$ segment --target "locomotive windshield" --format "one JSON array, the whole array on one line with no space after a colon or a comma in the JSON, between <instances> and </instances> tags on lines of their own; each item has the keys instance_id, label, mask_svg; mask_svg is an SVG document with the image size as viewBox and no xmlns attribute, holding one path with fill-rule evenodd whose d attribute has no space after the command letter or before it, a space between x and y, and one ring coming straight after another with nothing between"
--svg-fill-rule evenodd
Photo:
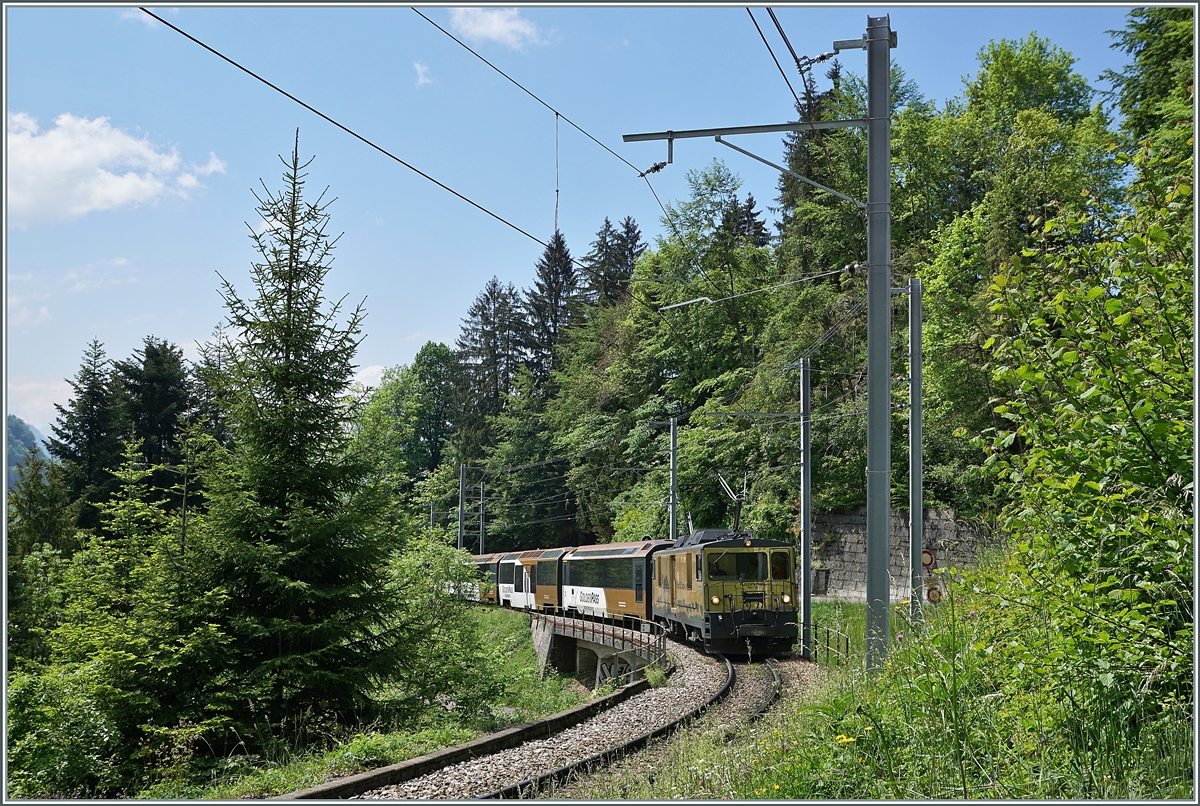
<instances>
[{"instance_id":1,"label":"locomotive windshield","mask_svg":"<svg viewBox=\"0 0 1200 806\"><path fill-rule=\"evenodd\" d=\"M771 577L775 580L787 580L791 578L791 573L789 557L786 551L776 551L771 553Z\"/></svg>"},{"instance_id":2,"label":"locomotive windshield","mask_svg":"<svg viewBox=\"0 0 1200 806\"><path fill-rule=\"evenodd\" d=\"M767 579L767 556L765 552L731 552L727 550L709 558L708 563L708 580L713 581L762 580Z\"/></svg>"}]
</instances>

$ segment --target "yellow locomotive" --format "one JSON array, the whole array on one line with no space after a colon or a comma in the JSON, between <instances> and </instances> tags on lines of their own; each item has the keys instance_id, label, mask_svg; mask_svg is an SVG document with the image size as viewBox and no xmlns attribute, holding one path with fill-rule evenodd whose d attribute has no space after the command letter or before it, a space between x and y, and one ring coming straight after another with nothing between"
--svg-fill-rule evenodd
<instances>
[{"instance_id":1,"label":"yellow locomotive","mask_svg":"<svg viewBox=\"0 0 1200 806\"><path fill-rule=\"evenodd\" d=\"M703 642L704 650L724 653L773 654L790 652L798 637L798 614L795 578L794 549L787 543L757 538L747 530L701 529L679 539L672 547L654 554L653 586L654 594L653 611L655 620L681 638Z\"/></svg>"}]
</instances>

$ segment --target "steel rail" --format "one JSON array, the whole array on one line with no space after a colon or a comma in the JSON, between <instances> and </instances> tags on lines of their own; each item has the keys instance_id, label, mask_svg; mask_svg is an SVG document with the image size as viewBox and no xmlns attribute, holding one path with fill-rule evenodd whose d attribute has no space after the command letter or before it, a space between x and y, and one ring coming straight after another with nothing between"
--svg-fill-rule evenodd
<instances>
[{"instance_id":1,"label":"steel rail","mask_svg":"<svg viewBox=\"0 0 1200 806\"><path fill-rule=\"evenodd\" d=\"M572 774L579 770L589 771L606 767L616 758L644 747L653 739L667 735L702 715L729 694L735 680L734 667L726 657L713 652L726 663L727 679L724 685L710 700L666 725L646 733L622 744L543 774L494 791L475 799L505 799L534 797L541 787L549 783L558 783L564 781Z\"/></svg>"},{"instance_id":2,"label":"steel rail","mask_svg":"<svg viewBox=\"0 0 1200 806\"><path fill-rule=\"evenodd\" d=\"M780 674L778 662L773 658L766 658L765 662L773 677L771 694L767 698L746 720L751 723L763 717L778 701L782 694L782 682Z\"/></svg>"}]
</instances>

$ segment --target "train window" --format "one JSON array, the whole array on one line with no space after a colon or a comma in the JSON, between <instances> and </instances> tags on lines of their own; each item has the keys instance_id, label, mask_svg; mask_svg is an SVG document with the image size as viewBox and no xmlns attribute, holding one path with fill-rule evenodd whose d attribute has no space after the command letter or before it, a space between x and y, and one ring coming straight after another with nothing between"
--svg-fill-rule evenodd
<instances>
[{"instance_id":1,"label":"train window","mask_svg":"<svg viewBox=\"0 0 1200 806\"><path fill-rule=\"evenodd\" d=\"M514 592L523 592L524 588L523 584L525 576L523 568L520 564L516 564L513 566L514 580Z\"/></svg>"},{"instance_id":2,"label":"train window","mask_svg":"<svg viewBox=\"0 0 1200 806\"><path fill-rule=\"evenodd\" d=\"M514 563L501 563L499 570L499 580L500 584L514 584Z\"/></svg>"},{"instance_id":3,"label":"train window","mask_svg":"<svg viewBox=\"0 0 1200 806\"><path fill-rule=\"evenodd\" d=\"M699 582L702 578L702 560L701 556L698 552L695 556L695 579Z\"/></svg>"},{"instance_id":4,"label":"train window","mask_svg":"<svg viewBox=\"0 0 1200 806\"><path fill-rule=\"evenodd\" d=\"M633 558L606 558L591 560L572 560L567 563L569 584L577 586L596 587L630 590L633 580Z\"/></svg>"},{"instance_id":5,"label":"train window","mask_svg":"<svg viewBox=\"0 0 1200 806\"><path fill-rule=\"evenodd\" d=\"M732 552L727 550L710 557L708 561L708 579L714 581L755 580L767 580L767 558L765 552Z\"/></svg>"},{"instance_id":6,"label":"train window","mask_svg":"<svg viewBox=\"0 0 1200 806\"><path fill-rule=\"evenodd\" d=\"M692 575L688 571L693 563L693 561L688 561L689 569L685 569L684 573L686 578L686 586L688 590L691 590L693 586L692 579ZM694 562L699 564L699 553L697 553L692 555Z\"/></svg>"},{"instance_id":7,"label":"train window","mask_svg":"<svg viewBox=\"0 0 1200 806\"><path fill-rule=\"evenodd\" d=\"M789 558L787 552L781 551L771 552L771 578L774 580L789 580L791 573Z\"/></svg>"},{"instance_id":8,"label":"train window","mask_svg":"<svg viewBox=\"0 0 1200 806\"><path fill-rule=\"evenodd\" d=\"M540 586L549 586L553 587L556 583L557 560L544 560L537 563L536 578L536 584Z\"/></svg>"}]
</instances>

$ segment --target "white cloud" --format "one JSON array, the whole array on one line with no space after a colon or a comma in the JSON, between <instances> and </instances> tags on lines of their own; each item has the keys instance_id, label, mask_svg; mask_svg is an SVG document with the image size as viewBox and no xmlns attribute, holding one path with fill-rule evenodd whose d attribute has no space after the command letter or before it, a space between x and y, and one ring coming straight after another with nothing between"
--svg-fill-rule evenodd
<instances>
[{"instance_id":1,"label":"white cloud","mask_svg":"<svg viewBox=\"0 0 1200 806\"><path fill-rule=\"evenodd\" d=\"M426 337L427 333L424 331L417 331L403 337L402 341L406 342L412 342Z\"/></svg>"},{"instance_id":2,"label":"white cloud","mask_svg":"<svg viewBox=\"0 0 1200 806\"><path fill-rule=\"evenodd\" d=\"M381 365L373 365L362 368L358 371L354 378L354 382L368 386L376 387L381 383L382 377L385 367Z\"/></svg>"},{"instance_id":3,"label":"white cloud","mask_svg":"<svg viewBox=\"0 0 1200 806\"><path fill-rule=\"evenodd\" d=\"M50 424L56 419L57 413L54 407L55 403L66 406L74 392L65 380L51 381L22 379L17 381L10 377L7 387L8 410L39 430L44 436L51 436Z\"/></svg>"},{"instance_id":4,"label":"white cloud","mask_svg":"<svg viewBox=\"0 0 1200 806\"><path fill-rule=\"evenodd\" d=\"M267 219L260 218L260 221L252 227L253 232L259 235L276 230L284 226L283 222L275 218Z\"/></svg>"},{"instance_id":5,"label":"white cloud","mask_svg":"<svg viewBox=\"0 0 1200 806\"><path fill-rule=\"evenodd\" d=\"M7 297L7 327L12 328L27 326L35 326L50 320L51 316L47 306L34 304L36 300L45 299L48 295L44 294L28 295L18 295L10 293Z\"/></svg>"},{"instance_id":6,"label":"white cloud","mask_svg":"<svg viewBox=\"0 0 1200 806\"><path fill-rule=\"evenodd\" d=\"M516 8L498 9L470 8L451 8L451 27L465 38L476 41L494 41L515 49L521 49L527 44L542 44L545 38L534 23L520 17L520 10Z\"/></svg>"},{"instance_id":7,"label":"white cloud","mask_svg":"<svg viewBox=\"0 0 1200 806\"><path fill-rule=\"evenodd\" d=\"M95 261L69 271L64 275L62 283L70 283L69 292L75 292L137 283L136 270L129 268L130 262L123 257Z\"/></svg>"},{"instance_id":8,"label":"white cloud","mask_svg":"<svg viewBox=\"0 0 1200 806\"><path fill-rule=\"evenodd\" d=\"M210 152L209 161L203 166L196 168L196 173L206 176L215 173L225 173L226 163L218 158L213 152Z\"/></svg>"},{"instance_id":9,"label":"white cloud","mask_svg":"<svg viewBox=\"0 0 1200 806\"><path fill-rule=\"evenodd\" d=\"M65 113L56 118L55 127L41 134L36 120L23 112L7 114L8 163L7 168L7 198L10 221L20 226L36 221L77 218L92 212L156 202L169 195L187 198L187 191L201 185L195 176L224 171L224 163L212 153L206 166L187 166L173 147L167 154L146 139L138 139L110 125L106 116L90 120Z\"/></svg>"},{"instance_id":10,"label":"white cloud","mask_svg":"<svg viewBox=\"0 0 1200 806\"><path fill-rule=\"evenodd\" d=\"M430 76L429 68L419 62L414 62L414 67L416 71L417 77L416 85L419 86L433 82L433 80Z\"/></svg>"},{"instance_id":11,"label":"white cloud","mask_svg":"<svg viewBox=\"0 0 1200 806\"><path fill-rule=\"evenodd\" d=\"M149 28L160 27L161 23L139 9L129 9L121 11L120 18L124 20L139 20ZM165 16L165 14L178 15L179 9L178 7L164 9L154 8L153 11L160 16Z\"/></svg>"}]
</instances>

